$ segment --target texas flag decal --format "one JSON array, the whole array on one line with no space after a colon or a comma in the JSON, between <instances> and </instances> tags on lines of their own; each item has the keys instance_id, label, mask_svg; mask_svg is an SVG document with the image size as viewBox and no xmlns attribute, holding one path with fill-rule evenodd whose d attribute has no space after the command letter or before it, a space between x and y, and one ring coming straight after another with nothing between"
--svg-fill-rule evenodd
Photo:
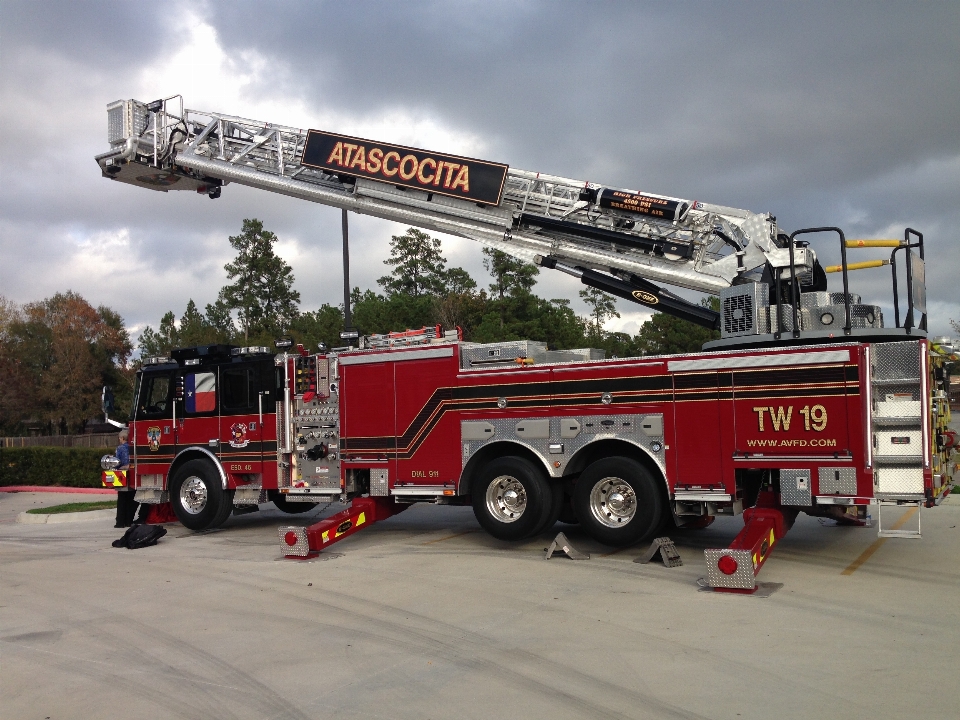
<instances>
[{"instance_id":1,"label":"texas flag decal","mask_svg":"<svg viewBox=\"0 0 960 720\"><path fill-rule=\"evenodd\" d=\"M198 373L186 375L184 384L185 398L185 410L189 413L198 413L214 411L216 406L216 382L214 373Z\"/></svg>"}]
</instances>

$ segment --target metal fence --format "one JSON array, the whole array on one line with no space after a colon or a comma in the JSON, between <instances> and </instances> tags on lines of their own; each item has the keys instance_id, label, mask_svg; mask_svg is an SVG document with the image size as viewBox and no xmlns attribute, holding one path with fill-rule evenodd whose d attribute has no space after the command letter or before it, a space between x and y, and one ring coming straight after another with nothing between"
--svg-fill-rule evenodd
<instances>
[{"instance_id":1,"label":"metal fence","mask_svg":"<svg viewBox=\"0 0 960 720\"><path fill-rule=\"evenodd\" d=\"M40 446L51 447L78 447L115 448L118 442L116 433L99 433L95 434L38 436L24 437L0 437L0 447L36 447Z\"/></svg>"}]
</instances>

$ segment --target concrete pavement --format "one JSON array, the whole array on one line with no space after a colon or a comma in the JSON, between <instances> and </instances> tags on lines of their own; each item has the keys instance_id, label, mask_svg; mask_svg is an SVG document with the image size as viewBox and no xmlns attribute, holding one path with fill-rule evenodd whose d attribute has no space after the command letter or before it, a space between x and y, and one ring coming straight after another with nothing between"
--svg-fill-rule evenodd
<instances>
[{"instance_id":1,"label":"concrete pavement","mask_svg":"<svg viewBox=\"0 0 960 720\"><path fill-rule=\"evenodd\" d=\"M174 525L156 547L133 551L112 548L113 522L31 526L12 523L15 514L42 500L24 494L0 497L0 717L5 718L428 718L902 718L956 718L960 700L955 668L960 655L960 499L922 513L924 539L877 541L876 530L825 526L803 514L759 575L761 580L785 585L768 599L697 592L704 547L725 547L743 524L740 518L719 520L706 530L672 533L685 564L675 569L632 563L643 547L616 552L585 539L574 526L560 526L534 540L516 545L498 542L481 532L469 508L419 506L355 535L311 561L279 561L276 526L315 521L270 510L233 518L220 530L196 534ZM592 558L585 561L541 558L551 536L561 529ZM872 547L874 552L850 574L841 574ZM47 504L73 501L60 494Z\"/></svg>"}]
</instances>

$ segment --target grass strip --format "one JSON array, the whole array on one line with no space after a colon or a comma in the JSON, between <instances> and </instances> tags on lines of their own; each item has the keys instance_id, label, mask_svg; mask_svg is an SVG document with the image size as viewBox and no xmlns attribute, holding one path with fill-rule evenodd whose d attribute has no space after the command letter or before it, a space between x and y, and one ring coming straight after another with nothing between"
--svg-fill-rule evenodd
<instances>
[{"instance_id":1,"label":"grass strip","mask_svg":"<svg viewBox=\"0 0 960 720\"><path fill-rule=\"evenodd\" d=\"M109 501L81 502L70 503L40 508L33 508L26 511L29 514L56 514L91 511L116 508L116 499Z\"/></svg>"}]
</instances>

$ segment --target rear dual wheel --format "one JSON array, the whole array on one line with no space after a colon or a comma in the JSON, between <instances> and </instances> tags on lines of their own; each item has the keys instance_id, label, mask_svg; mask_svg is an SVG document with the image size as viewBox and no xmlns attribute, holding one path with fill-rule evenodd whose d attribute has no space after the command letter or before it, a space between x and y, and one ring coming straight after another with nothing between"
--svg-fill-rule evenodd
<instances>
[{"instance_id":1,"label":"rear dual wheel","mask_svg":"<svg viewBox=\"0 0 960 720\"><path fill-rule=\"evenodd\" d=\"M578 479L573 496L574 509L582 527L593 538L607 545L622 547L650 537L662 526L664 514L661 494L652 474L638 461L624 457L611 457L598 460L587 467Z\"/></svg>"},{"instance_id":2,"label":"rear dual wheel","mask_svg":"<svg viewBox=\"0 0 960 720\"><path fill-rule=\"evenodd\" d=\"M481 526L494 537L501 540L516 541L537 534L549 525L554 525L560 513L563 494L562 488L557 486L556 491L551 486L542 470L526 459L515 456L506 456L492 461L483 468L473 483L472 502L475 515Z\"/></svg>"}]
</instances>

